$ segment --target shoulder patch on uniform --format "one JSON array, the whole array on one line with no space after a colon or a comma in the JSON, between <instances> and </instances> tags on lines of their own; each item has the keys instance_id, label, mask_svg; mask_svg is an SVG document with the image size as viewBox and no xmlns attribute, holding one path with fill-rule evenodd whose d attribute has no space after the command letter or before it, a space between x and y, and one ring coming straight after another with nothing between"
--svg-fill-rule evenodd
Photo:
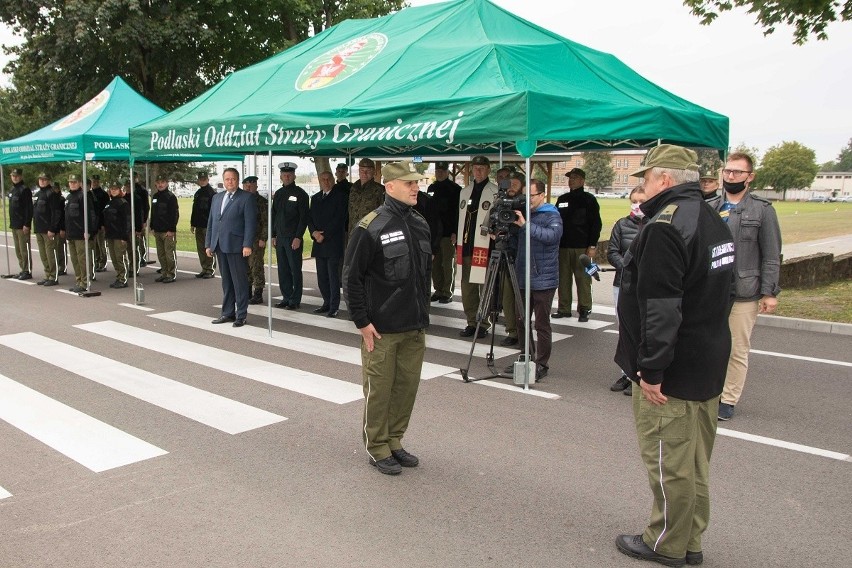
<instances>
[{"instance_id":1,"label":"shoulder patch on uniform","mask_svg":"<svg viewBox=\"0 0 852 568\"><path fill-rule=\"evenodd\" d=\"M378 217L378 211L372 211L363 217L359 223L359 227L367 229L372 222Z\"/></svg>"},{"instance_id":2,"label":"shoulder patch on uniform","mask_svg":"<svg viewBox=\"0 0 852 568\"><path fill-rule=\"evenodd\" d=\"M674 204L669 204L658 214L654 222L660 222L664 223L671 224L674 214L678 208L678 205Z\"/></svg>"}]
</instances>

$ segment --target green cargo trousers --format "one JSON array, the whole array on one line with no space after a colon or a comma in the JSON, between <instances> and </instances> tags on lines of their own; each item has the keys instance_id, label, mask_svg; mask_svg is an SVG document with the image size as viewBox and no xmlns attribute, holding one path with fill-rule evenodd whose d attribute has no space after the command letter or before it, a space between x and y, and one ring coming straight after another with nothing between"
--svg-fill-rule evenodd
<instances>
[{"instance_id":1,"label":"green cargo trousers","mask_svg":"<svg viewBox=\"0 0 852 568\"><path fill-rule=\"evenodd\" d=\"M41 261L43 265L45 280L53 281L57 279L56 248L57 237L49 238L47 233L37 233L36 235Z\"/></svg>"},{"instance_id":2,"label":"green cargo trousers","mask_svg":"<svg viewBox=\"0 0 852 568\"><path fill-rule=\"evenodd\" d=\"M30 258L30 231L24 232L24 229L12 229L15 253L22 273L31 273Z\"/></svg>"},{"instance_id":3,"label":"green cargo trousers","mask_svg":"<svg viewBox=\"0 0 852 568\"><path fill-rule=\"evenodd\" d=\"M212 257L207 256L205 243L207 228L195 227L194 232L197 253L202 274L214 275L214 261L215 255Z\"/></svg>"},{"instance_id":4,"label":"green cargo trousers","mask_svg":"<svg viewBox=\"0 0 852 568\"><path fill-rule=\"evenodd\" d=\"M166 232L158 232L154 231L158 261L161 268L161 276L168 279L174 278L176 274L176 235L168 236Z\"/></svg>"},{"instance_id":5,"label":"green cargo trousers","mask_svg":"<svg viewBox=\"0 0 852 568\"><path fill-rule=\"evenodd\" d=\"M363 382L365 401L363 421L363 436L367 453L376 461L389 457L392 450L402 449L402 439L408 426L419 385L425 349L425 329L399 333L382 333L380 339L375 339L373 352L368 352L363 339L361 346Z\"/></svg>"},{"instance_id":6,"label":"green cargo trousers","mask_svg":"<svg viewBox=\"0 0 852 568\"><path fill-rule=\"evenodd\" d=\"M592 307L591 277L587 275L579 260L580 255L587 253L585 248L559 248L559 271L558 304L557 312L566 316L572 313L573 290L574 282L576 282L577 292L577 311L590 311Z\"/></svg>"},{"instance_id":7,"label":"green cargo trousers","mask_svg":"<svg viewBox=\"0 0 852 568\"><path fill-rule=\"evenodd\" d=\"M88 283L86 275L86 239L68 239L67 243L69 255L75 275L75 285L81 288L88 289ZM89 269L91 272L92 268L90 265Z\"/></svg>"},{"instance_id":8,"label":"green cargo trousers","mask_svg":"<svg viewBox=\"0 0 852 568\"><path fill-rule=\"evenodd\" d=\"M632 397L635 424L642 458L648 471L648 478L653 497L653 504L650 521L643 535L644 543L660 554L675 558L683 558L687 551L697 552L702 550L701 538L709 523L710 510L709 489L709 464L716 435L719 397L703 401L687 401L668 396L667 404L659 406L652 405L644 397L640 388L634 385Z\"/></svg>"}]
</instances>

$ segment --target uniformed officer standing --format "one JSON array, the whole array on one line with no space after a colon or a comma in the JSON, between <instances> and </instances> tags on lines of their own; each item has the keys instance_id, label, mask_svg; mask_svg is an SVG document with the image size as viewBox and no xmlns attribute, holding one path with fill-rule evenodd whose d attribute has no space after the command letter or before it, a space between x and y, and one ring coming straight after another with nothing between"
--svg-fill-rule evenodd
<instances>
[{"instance_id":1,"label":"uniformed officer standing","mask_svg":"<svg viewBox=\"0 0 852 568\"><path fill-rule=\"evenodd\" d=\"M615 361L637 385L632 390L634 418L640 450L653 496L652 516L643 534L618 536L616 540L617 549L629 556L673 566L703 562L702 535L709 523L709 463L715 439L718 409L731 342L728 318L733 298L734 245L731 233L712 208L703 200L698 181L697 153L689 149L662 144L648 152L644 166L630 175L644 178L643 187L648 200L640 206L648 220L625 256L618 306L619 340Z\"/></svg>"},{"instance_id":2,"label":"uniformed officer standing","mask_svg":"<svg viewBox=\"0 0 852 568\"><path fill-rule=\"evenodd\" d=\"M67 275L67 242L65 234L65 216L64 214L65 200L60 184L57 180L53 185L53 192L60 197L62 201L63 211L60 221L60 232L56 235L55 240L56 261L57 277Z\"/></svg>"},{"instance_id":3,"label":"uniformed officer standing","mask_svg":"<svg viewBox=\"0 0 852 568\"><path fill-rule=\"evenodd\" d=\"M93 267L95 272L102 272L106 271L107 256L107 248L105 240L105 233L103 225L103 211L110 199L105 189L101 186L100 175L92 175L90 181L90 190L92 193L98 220L98 230L91 233L96 236L92 241Z\"/></svg>"},{"instance_id":4,"label":"uniformed officer standing","mask_svg":"<svg viewBox=\"0 0 852 568\"><path fill-rule=\"evenodd\" d=\"M127 288L128 271L125 259L128 244L131 240L131 209L130 205L123 196L121 186L117 181L109 184L109 194L110 200L103 210L104 231L111 258L116 274L116 279L109 287L114 288Z\"/></svg>"},{"instance_id":5,"label":"uniformed officer standing","mask_svg":"<svg viewBox=\"0 0 852 568\"><path fill-rule=\"evenodd\" d=\"M441 229L439 245L433 261L432 279L435 292L431 296L430 300L445 304L450 303L453 297L455 282L455 271L456 257L455 250L458 222L461 187L449 178L449 163L445 161L435 162L435 182L429 185L427 192L437 204L438 213Z\"/></svg>"},{"instance_id":6,"label":"uniformed officer standing","mask_svg":"<svg viewBox=\"0 0 852 568\"><path fill-rule=\"evenodd\" d=\"M294 310L300 307L303 285L302 268L303 240L309 213L309 198L306 192L294 183L296 164L292 162L282 162L279 167L282 186L273 195L272 216L272 245L276 247L279 285L283 298L275 307Z\"/></svg>"},{"instance_id":7,"label":"uniformed officer standing","mask_svg":"<svg viewBox=\"0 0 852 568\"><path fill-rule=\"evenodd\" d=\"M362 158L359 163L359 180L353 183L349 191L348 209L349 231L351 233L363 217L384 203L385 188L374 179L375 167L374 161L368 158Z\"/></svg>"},{"instance_id":8,"label":"uniformed officer standing","mask_svg":"<svg viewBox=\"0 0 852 568\"><path fill-rule=\"evenodd\" d=\"M54 192L50 184L49 174L41 173L38 180L38 191L36 195L36 202L34 208L34 226L41 260L44 270L44 277L38 284L50 287L57 284L56 242L63 225L64 209L65 202L61 195Z\"/></svg>"},{"instance_id":9,"label":"uniformed officer standing","mask_svg":"<svg viewBox=\"0 0 852 568\"><path fill-rule=\"evenodd\" d=\"M197 252L201 269L196 278L210 279L214 277L214 257L209 257L205 251L206 230L208 222L212 200L216 192L209 183L207 171L198 171L197 176L197 181L199 188L194 195L190 222L191 230L195 237Z\"/></svg>"},{"instance_id":10,"label":"uniformed officer standing","mask_svg":"<svg viewBox=\"0 0 852 568\"><path fill-rule=\"evenodd\" d=\"M348 166L344 163L337 163L335 170L335 182L332 188L337 191L345 197L345 200L348 204L348 199L351 188L353 184L347 179L348 173Z\"/></svg>"},{"instance_id":11,"label":"uniformed officer standing","mask_svg":"<svg viewBox=\"0 0 852 568\"><path fill-rule=\"evenodd\" d=\"M248 270L249 284L252 291L252 295L249 300L249 304L263 304L263 290L265 286L265 264L266 244L268 236L268 200L258 193L258 176L249 176L243 179L243 190L255 195L257 204L257 226L251 255L248 260Z\"/></svg>"},{"instance_id":12,"label":"uniformed officer standing","mask_svg":"<svg viewBox=\"0 0 852 568\"><path fill-rule=\"evenodd\" d=\"M487 229L483 231L481 225L488 225L492 205L498 193L498 186L489 180L490 160L484 156L476 156L471 160L473 179L461 192L459 204L459 220L457 231L461 238L457 243L457 259L461 259L462 271L461 289L463 306L467 324L458 334L463 337L472 337L476 329L476 320L481 288L484 283L489 257L490 239ZM484 338L488 332L488 322L484 322L484 326L479 329L478 338Z\"/></svg>"},{"instance_id":13,"label":"uniformed officer standing","mask_svg":"<svg viewBox=\"0 0 852 568\"><path fill-rule=\"evenodd\" d=\"M86 221L90 232L97 224L97 217L94 207L94 202L91 194L83 192L79 177L73 174L68 177L68 182L70 191L65 204L65 238L67 239L69 254L75 274L75 285L68 289L76 293L88 290L88 283L86 275L86 248L89 235L86 231ZM88 215L87 222L84 210ZM83 199L87 199L85 206Z\"/></svg>"},{"instance_id":14,"label":"uniformed officer standing","mask_svg":"<svg viewBox=\"0 0 852 568\"><path fill-rule=\"evenodd\" d=\"M21 169L15 167L10 174L13 185L9 194L9 225L12 231L15 251L20 269L17 279L22 280L32 279L30 261L30 237L33 214L33 202L31 189L24 184Z\"/></svg>"},{"instance_id":15,"label":"uniformed officer standing","mask_svg":"<svg viewBox=\"0 0 852 568\"><path fill-rule=\"evenodd\" d=\"M579 168L572 168L567 174L570 191L557 198L556 204L563 221L563 233L560 245L558 301L557 311L551 315L555 318L570 317L572 308L572 289L576 281L578 321L587 323L592 307L591 279L585 273L579 258L584 254L594 260L602 225L599 204L594 196L584 190L585 172Z\"/></svg>"},{"instance_id":16,"label":"uniformed officer standing","mask_svg":"<svg viewBox=\"0 0 852 568\"><path fill-rule=\"evenodd\" d=\"M156 179L156 193L152 196L150 225L155 237L158 260L161 267L161 275L154 281L165 283L171 283L175 281L176 271L176 233L179 216L179 205L176 197L168 189L169 181L166 175L158 175Z\"/></svg>"},{"instance_id":17,"label":"uniformed officer standing","mask_svg":"<svg viewBox=\"0 0 852 568\"><path fill-rule=\"evenodd\" d=\"M361 351L365 406L362 431L369 463L385 474L394 475L401 473L401 467L416 467L420 461L402 447L402 439L407 429L419 384L425 348L425 331L428 325L431 258L429 229L426 222L413 208L417 201L418 181L424 177L411 169L407 163L391 162L382 169L387 194L384 205L364 217L352 231L346 252L344 266L344 291L351 319L362 333Z\"/></svg>"},{"instance_id":18,"label":"uniformed officer standing","mask_svg":"<svg viewBox=\"0 0 852 568\"><path fill-rule=\"evenodd\" d=\"M149 201L149 191L140 183L138 174L133 173L134 185L134 207L138 206L142 223L136 225L137 231L136 238L137 256L139 265L144 266L149 263L149 254L147 237L148 221L151 208L151 204Z\"/></svg>"}]
</instances>

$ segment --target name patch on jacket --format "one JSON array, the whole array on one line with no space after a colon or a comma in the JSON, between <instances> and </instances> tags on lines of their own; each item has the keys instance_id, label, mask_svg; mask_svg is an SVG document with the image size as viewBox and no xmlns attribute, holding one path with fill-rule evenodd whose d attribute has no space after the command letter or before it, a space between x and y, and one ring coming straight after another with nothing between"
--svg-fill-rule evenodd
<instances>
[{"instance_id":1,"label":"name patch on jacket","mask_svg":"<svg viewBox=\"0 0 852 568\"><path fill-rule=\"evenodd\" d=\"M405 240L405 237L402 231L396 231L389 233L380 235L380 241L383 246L395 242Z\"/></svg>"},{"instance_id":2,"label":"name patch on jacket","mask_svg":"<svg viewBox=\"0 0 852 568\"><path fill-rule=\"evenodd\" d=\"M721 269L735 262L734 246L734 242L728 242L711 247L710 270L712 271Z\"/></svg>"}]
</instances>

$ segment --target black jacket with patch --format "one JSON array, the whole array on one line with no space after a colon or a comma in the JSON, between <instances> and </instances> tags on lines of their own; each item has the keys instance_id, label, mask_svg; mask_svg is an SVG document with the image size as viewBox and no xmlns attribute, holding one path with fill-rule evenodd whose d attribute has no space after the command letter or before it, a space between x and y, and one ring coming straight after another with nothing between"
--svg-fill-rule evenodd
<instances>
[{"instance_id":1,"label":"black jacket with patch","mask_svg":"<svg viewBox=\"0 0 852 568\"><path fill-rule=\"evenodd\" d=\"M648 220L624 257L624 267L618 306L619 340L615 361L635 381L640 377L650 384L660 384L663 394L686 400L703 401L719 395L723 389L731 343L728 319L734 296L733 280L735 261L733 239L727 226L703 199L698 183L687 183L673 187L649 200L641 206Z\"/></svg>"}]
</instances>

